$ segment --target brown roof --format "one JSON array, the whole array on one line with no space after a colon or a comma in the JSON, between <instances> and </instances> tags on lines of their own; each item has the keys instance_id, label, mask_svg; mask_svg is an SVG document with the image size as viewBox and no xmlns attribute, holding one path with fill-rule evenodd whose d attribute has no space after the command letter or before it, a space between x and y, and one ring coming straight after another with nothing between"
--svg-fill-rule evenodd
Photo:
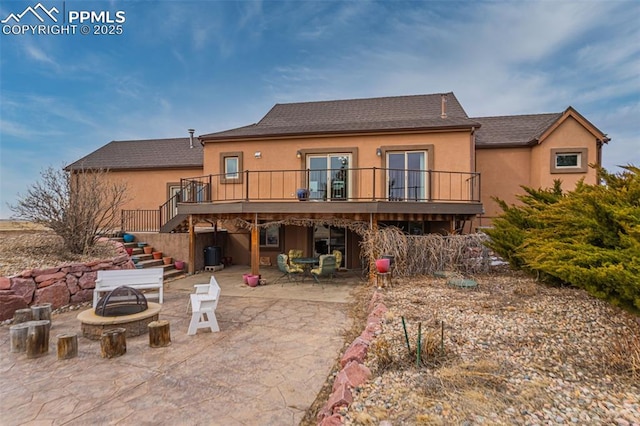
<instances>
[{"instance_id":1,"label":"brown roof","mask_svg":"<svg viewBox=\"0 0 640 426\"><path fill-rule=\"evenodd\" d=\"M509 116L485 117L477 117L473 119L482 125L476 132L476 146L480 148L500 147L509 146L525 146L537 143L538 138L554 123L561 118L563 113L548 113L544 114L519 115Z\"/></svg>"},{"instance_id":2,"label":"brown roof","mask_svg":"<svg viewBox=\"0 0 640 426\"><path fill-rule=\"evenodd\" d=\"M436 94L328 101L276 104L258 123L234 129L200 136L201 139L211 140L235 138L354 132L364 132L470 127L478 127L478 123L470 119L452 92L446 94L446 118L441 118L441 94Z\"/></svg>"},{"instance_id":3,"label":"brown roof","mask_svg":"<svg viewBox=\"0 0 640 426\"><path fill-rule=\"evenodd\" d=\"M114 170L125 169L174 168L203 167L203 147L196 138L191 149L188 136L187 138L157 139L143 140L113 141L66 167L65 170L72 170L98 168Z\"/></svg>"}]
</instances>

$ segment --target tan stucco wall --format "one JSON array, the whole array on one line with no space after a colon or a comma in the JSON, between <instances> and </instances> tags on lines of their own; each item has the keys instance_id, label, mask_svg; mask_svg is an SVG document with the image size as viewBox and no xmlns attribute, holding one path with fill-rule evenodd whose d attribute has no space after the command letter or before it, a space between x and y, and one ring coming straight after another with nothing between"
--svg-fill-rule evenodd
<instances>
[{"instance_id":1,"label":"tan stucco wall","mask_svg":"<svg viewBox=\"0 0 640 426\"><path fill-rule=\"evenodd\" d=\"M198 168L191 169L155 170L119 171L119 170L110 171L111 179L127 182L128 188L127 192L129 200L123 207L124 210L129 209L158 209L160 205L166 202L168 198L168 189L167 184L168 182L179 184L181 178L194 177L202 175L202 169Z\"/></svg>"},{"instance_id":2,"label":"tan stucco wall","mask_svg":"<svg viewBox=\"0 0 640 426\"><path fill-rule=\"evenodd\" d=\"M221 153L236 152L243 152L242 169L254 171L267 170L300 170L306 168L305 157L297 158L296 151L311 153L316 150L325 150L332 153L352 152L351 168L360 168L385 167L385 156L376 156L376 149L381 146L387 150L402 149L410 145L418 145L420 149L427 149L429 168L438 171L447 171L468 172L472 171L472 156L470 131L429 133L402 135L369 135L295 138L272 140L206 143L204 149L204 161L203 174L221 174ZM292 172L283 179L277 175L270 176L270 186L285 189L281 191L288 196L295 197L295 191L303 182L303 175ZM372 197L372 172L359 172L357 183L352 181L353 197ZM377 197L384 197L383 173L377 173ZM217 188L214 181L214 193L231 193L230 183ZM257 196L258 185L253 183L250 187L250 196ZM261 152L261 158L254 158L257 151ZM264 184L259 192L264 195Z\"/></svg>"},{"instance_id":3,"label":"tan stucco wall","mask_svg":"<svg viewBox=\"0 0 640 426\"><path fill-rule=\"evenodd\" d=\"M588 167L586 173L551 173L551 150L555 148L587 148L587 164L597 163L597 153L596 138L589 132L577 121L573 117L569 117L557 128L540 144L532 148L530 186L537 188L549 188L553 186L553 181L557 179L561 180L563 190L573 190L576 184L581 178L585 178L585 183L594 184L597 182L596 171L592 168Z\"/></svg>"}]
</instances>

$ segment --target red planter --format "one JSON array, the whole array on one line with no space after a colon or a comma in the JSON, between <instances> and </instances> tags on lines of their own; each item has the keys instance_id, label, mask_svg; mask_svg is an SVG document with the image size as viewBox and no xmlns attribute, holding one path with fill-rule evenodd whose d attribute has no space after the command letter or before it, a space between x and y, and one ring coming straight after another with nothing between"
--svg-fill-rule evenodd
<instances>
[{"instance_id":1,"label":"red planter","mask_svg":"<svg viewBox=\"0 0 640 426\"><path fill-rule=\"evenodd\" d=\"M182 261L176 260L174 264L175 269L180 270L184 269L185 263Z\"/></svg>"},{"instance_id":2,"label":"red planter","mask_svg":"<svg viewBox=\"0 0 640 426\"><path fill-rule=\"evenodd\" d=\"M248 284L248 277L252 275L248 273L242 275L243 279L243 283L246 284Z\"/></svg>"},{"instance_id":3,"label":"red planter","mask_svg":"<svg viewBox=\"0 0 640 426\"><path fill-rule=\"evenodd\" d=\"M390 263L390 259L382 258L384 259L377 259L375 262L377 270L380 273L385 273L389 271Z\"/></svg>"},{"instance_id":4,"label":"red planter","mask_svg":"<svg viewBox=\"0 0 640 426\"><path fill-rule=\"evenodd\" d=\"M132 256L133 252L133 248L126 248L126 251L129 256Z\"/></svg>"}]
</instances>

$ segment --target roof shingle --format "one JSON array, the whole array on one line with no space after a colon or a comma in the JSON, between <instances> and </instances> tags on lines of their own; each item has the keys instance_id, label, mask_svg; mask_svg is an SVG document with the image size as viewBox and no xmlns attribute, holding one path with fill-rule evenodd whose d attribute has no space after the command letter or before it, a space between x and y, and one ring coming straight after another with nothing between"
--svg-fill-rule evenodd
<instances>
[{"instance_id":1,"label":"roof shingle","mask_svg":"<svg viewBox=\"0 0 640 426\"><path fill-rule=\"evenodd\" d=\"M158 139L143 140L113 141L84 157L68 165L65 169L72 170L99 168L114 170L129 169L174 168L203 167L203 148L198 140L194 140L193 148L190 148L190 139L186 138Z\"/></svg>"},{"instance_id":2,"label":"roof shingle","mask_svg":"<svg viewBox=\"0 0 640 426\"><path fill-rule=\"evenodd\" d=\"M552 124L562 117L562 113L548 113L540 114L487 117L477 117L472 119L482 124L476 133L476 146L481 147L518 146L520 145L524 146L533 144Z\"/></svg>"}]
</instances>

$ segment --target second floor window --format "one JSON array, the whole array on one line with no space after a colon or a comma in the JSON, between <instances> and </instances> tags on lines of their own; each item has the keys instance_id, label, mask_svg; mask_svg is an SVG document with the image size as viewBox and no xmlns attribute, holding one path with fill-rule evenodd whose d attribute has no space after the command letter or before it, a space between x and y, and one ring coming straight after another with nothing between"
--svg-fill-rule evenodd
<instances>
[{"instance_id":1,"label":"second floor window","mask_svg":"<svg viewBox=\"0 0 640 426\"><path fill-rule=\"evenodd\" d=\"M387 152L387 174L388 196L390 201L399 201L412 200L416 201L423 200L427 197L426 189L427 177L427 172L426 168L427 160L427 151L407 151L403 152Z\"/></svg>"},{"instance_id":2,"label":"second floor window","mask_svg":"<svg viewBox=\"0 0 640 426\"><path fill-rule=\"evenodd\" d=\"M230 156L225 158L225 163L224 161L225 169L224 171L226 179L239 179L239 157Z\"/></svg>"}]
</instances>

